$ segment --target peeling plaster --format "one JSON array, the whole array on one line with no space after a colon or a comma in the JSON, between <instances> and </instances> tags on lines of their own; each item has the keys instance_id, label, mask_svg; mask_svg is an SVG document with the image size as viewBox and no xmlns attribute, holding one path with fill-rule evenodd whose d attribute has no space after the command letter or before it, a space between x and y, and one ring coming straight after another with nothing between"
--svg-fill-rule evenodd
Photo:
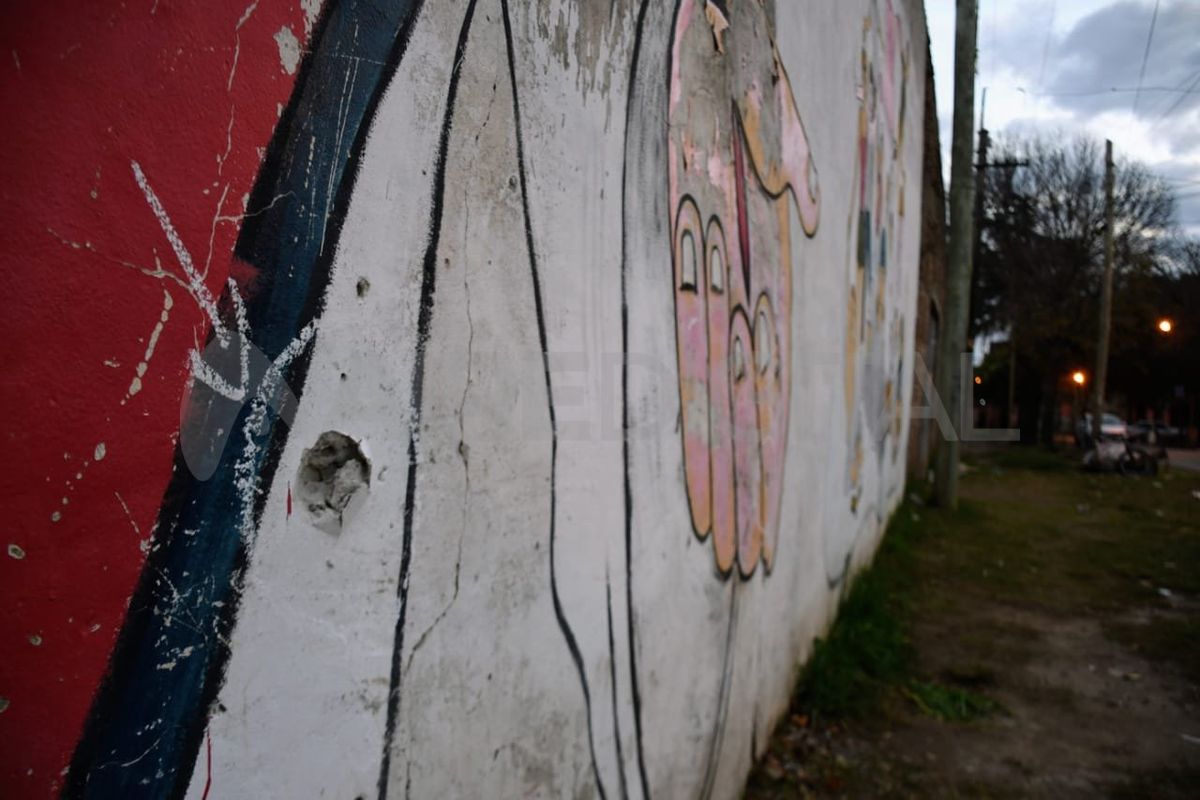
<instances>
[{"instance_id":1,"label":"peeling plaster","mask_svg":"<svg viewBox=\"0 0 1200 800\"><path fill-rule=\"evenodd\" d=\"M275 33L274 38L278 46L281 67L289 75L295 74L300 58L301 50L299 42L291 29L285 26Z\"/></svg>"}]
</instances>

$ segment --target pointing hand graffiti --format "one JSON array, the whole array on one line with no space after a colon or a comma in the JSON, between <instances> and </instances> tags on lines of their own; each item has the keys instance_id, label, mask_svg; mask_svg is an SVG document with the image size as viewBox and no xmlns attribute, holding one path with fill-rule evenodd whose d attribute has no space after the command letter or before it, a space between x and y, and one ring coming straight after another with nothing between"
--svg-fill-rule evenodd
<instances>
[{"instance_id":1,"label":"pointing hand graffiti","mask_svg":"<svg viewBox=\"0 0 1200 800\"><path fill-rule=\"evenodd\" d=\"M712 534L717 570L728 574L736 558L742 576L752 575L761 558L770 569L777 539L790 394L792 231L792 199L805 235L815 235L819 219L818 177L789 80L774 43L764 8L756 2L732 4L728 15L722 4L683 0L675 20L670 81L668 158L677 348L686 481L693 527L702 539Z\"/></svg>"}]
</instances>

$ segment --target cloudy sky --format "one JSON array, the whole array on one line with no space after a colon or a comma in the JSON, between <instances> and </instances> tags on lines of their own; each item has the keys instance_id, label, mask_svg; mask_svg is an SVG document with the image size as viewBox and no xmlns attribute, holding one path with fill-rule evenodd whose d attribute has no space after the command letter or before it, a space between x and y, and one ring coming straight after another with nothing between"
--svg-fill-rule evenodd
<instances>
[{"instance_id":1,"label":"cloudy sky","mask_svg":"<svg viewBox=\"0 0 1200 800\"><path fill-rule=\"evenodd\" d=\"M1200 0L1160 0L1155 19L1155 0L980 0L975 124L978 128L982 88L987 87L986 124L993 135L1038 130L1113 139L1115 155L1135 158L1162 175L1177 192L1176 221L1194 235L1200 236ZM953 88L955 0L926 0L943 149L947 175ZM1153 33L1142 72L1153 20Z\"/></svg>"}]
</instances>

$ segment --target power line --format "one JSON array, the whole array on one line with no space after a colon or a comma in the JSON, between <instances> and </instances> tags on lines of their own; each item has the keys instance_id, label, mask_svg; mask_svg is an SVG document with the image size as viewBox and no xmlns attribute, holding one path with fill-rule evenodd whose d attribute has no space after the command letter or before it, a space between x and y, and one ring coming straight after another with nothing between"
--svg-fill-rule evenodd
<instances>
[{"instance_id":1,"label":"power line","mask_svg":"<svg viewBox=\"0 0 1200 800\"><path fill-rule=\"evenodd\" d=\"M1051 7L1050 16L1046 36L1044 43L1042 56L1037 85L1039 93L1043 84L1051 37L1053 30L1056 12L1057 0L1053 1Z\"/></svg>"},{"instance_id":2,"label":"power line","mask_svg":"<svg viewBox=\"0 0 1200 800\"><path fill-rule=\"evenodd\" d=\"M1181 93L1178 99L1160 116L1159 120L1155 123L1155 127L1172 114L1193 91L1200 82L1200 70L1198 70L1188 89Z\"/></svg>"},{"instance_id":3,"label":"power line","mask_svg":"<svg viewBox=\"0 0 1200 800\"><path fill-rule=\"evenodd\" d=\"M1132 111L1135 115L1143 81L1148 60L1148 56L1150 52L1158 14L1159 10L1160 0L1156 0L1148 33L1138 80L1138 88L1135 94Z\"/></svg>"},{"instance_id":4,"label":"power line","mask_svg":"<svg viewBox=\"0 0 1200 800\"><path fill-rule=\"evenodd\" d=\"M1172 103L1173 99L1170 95L1166 95L1165 100L1160 104L1159 102L1161 98L1155 98L1154 101L1146 106L1145 115L1149 117L1152 111L1156 117L1162 109L1162 106L1168 106ZM1193 74L1185 74L1180 81L1176 84L1176 88L1186 91L1193 77Z\"/></svg>"},{"instance_id":5,"label":"power line","mask_svg":"<svg viewBox=\"0 0 1200 800\"><path fill-rule=\"evenodd\" d=\"M1023 87L1016 87L1019 92L1047 97L1078 96L1093 96L1106 94L1123 93L1156 92L1178 94L1185 96L1196 94L1200 94L1200 90L1196 89L1195 84L1200 81L1200 74L1195 82L1186 89L1175 87L1162 87L1158 86L1144 87L1112 87L1088 90L1052 92L1029 92Z\"/></svg>"}]
</instances>

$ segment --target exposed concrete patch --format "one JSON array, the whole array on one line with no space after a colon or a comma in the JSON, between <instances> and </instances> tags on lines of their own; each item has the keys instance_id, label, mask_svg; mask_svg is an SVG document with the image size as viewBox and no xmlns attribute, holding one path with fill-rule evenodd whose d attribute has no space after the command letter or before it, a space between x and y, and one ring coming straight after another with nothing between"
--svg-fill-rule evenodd
<instances>
[{"instance_id":1,"label":"exposed concrete patch","mask_svg":"<svg viewBox=\"0 0 1200 800\"><path fill-rule=\"evenodd\" d=\"M315 22L319 14L322 5L321 0L300 0L300 7L304 16L304 22L306 37L310 33Z\"/></svg>"},{"instance_id":2,"label":"exposed concrete patch","mask_svg":"<svg viewBox=\"0 0 1200 800\"><path fill-rule=\"evenodd\" d=\"M303 452L297 482L297 494L312 524L319 529L331 534L339 534L347 518L357 506L364 502L369 488L371 471L370 464L357 441L339 432L329 430L319 436L314 446Z\"/></svg>"},{"instance_id":3,"label":"exposed concrete patch","mask_svg":"<svg viewBox=\"0 0 1200 800\"><path fill-rule=\"evenodd\" d=\"M551 52L565 70L570 68L574 60L577 88L584 93L596 91L606 97L613 85L613 64L603 57L614 50L630 34L635 6L627 0L617 0L609 4L588 3L563 5L549 0L539 0L531 16L536 26L537 35L549 43Z\"/></svg>"},{"instance_id":4,"label":"exposed concrete patch","mask_svg":"<svg viewBox=\"0 0 1200 800\"><path fill-rule=\"evenodd\" d=\"M288 75L295 74L300 58L300 44L292 30L285 26L275 33L274 38L278 46L281 66Z\"/></svg>"}]
</instances>

